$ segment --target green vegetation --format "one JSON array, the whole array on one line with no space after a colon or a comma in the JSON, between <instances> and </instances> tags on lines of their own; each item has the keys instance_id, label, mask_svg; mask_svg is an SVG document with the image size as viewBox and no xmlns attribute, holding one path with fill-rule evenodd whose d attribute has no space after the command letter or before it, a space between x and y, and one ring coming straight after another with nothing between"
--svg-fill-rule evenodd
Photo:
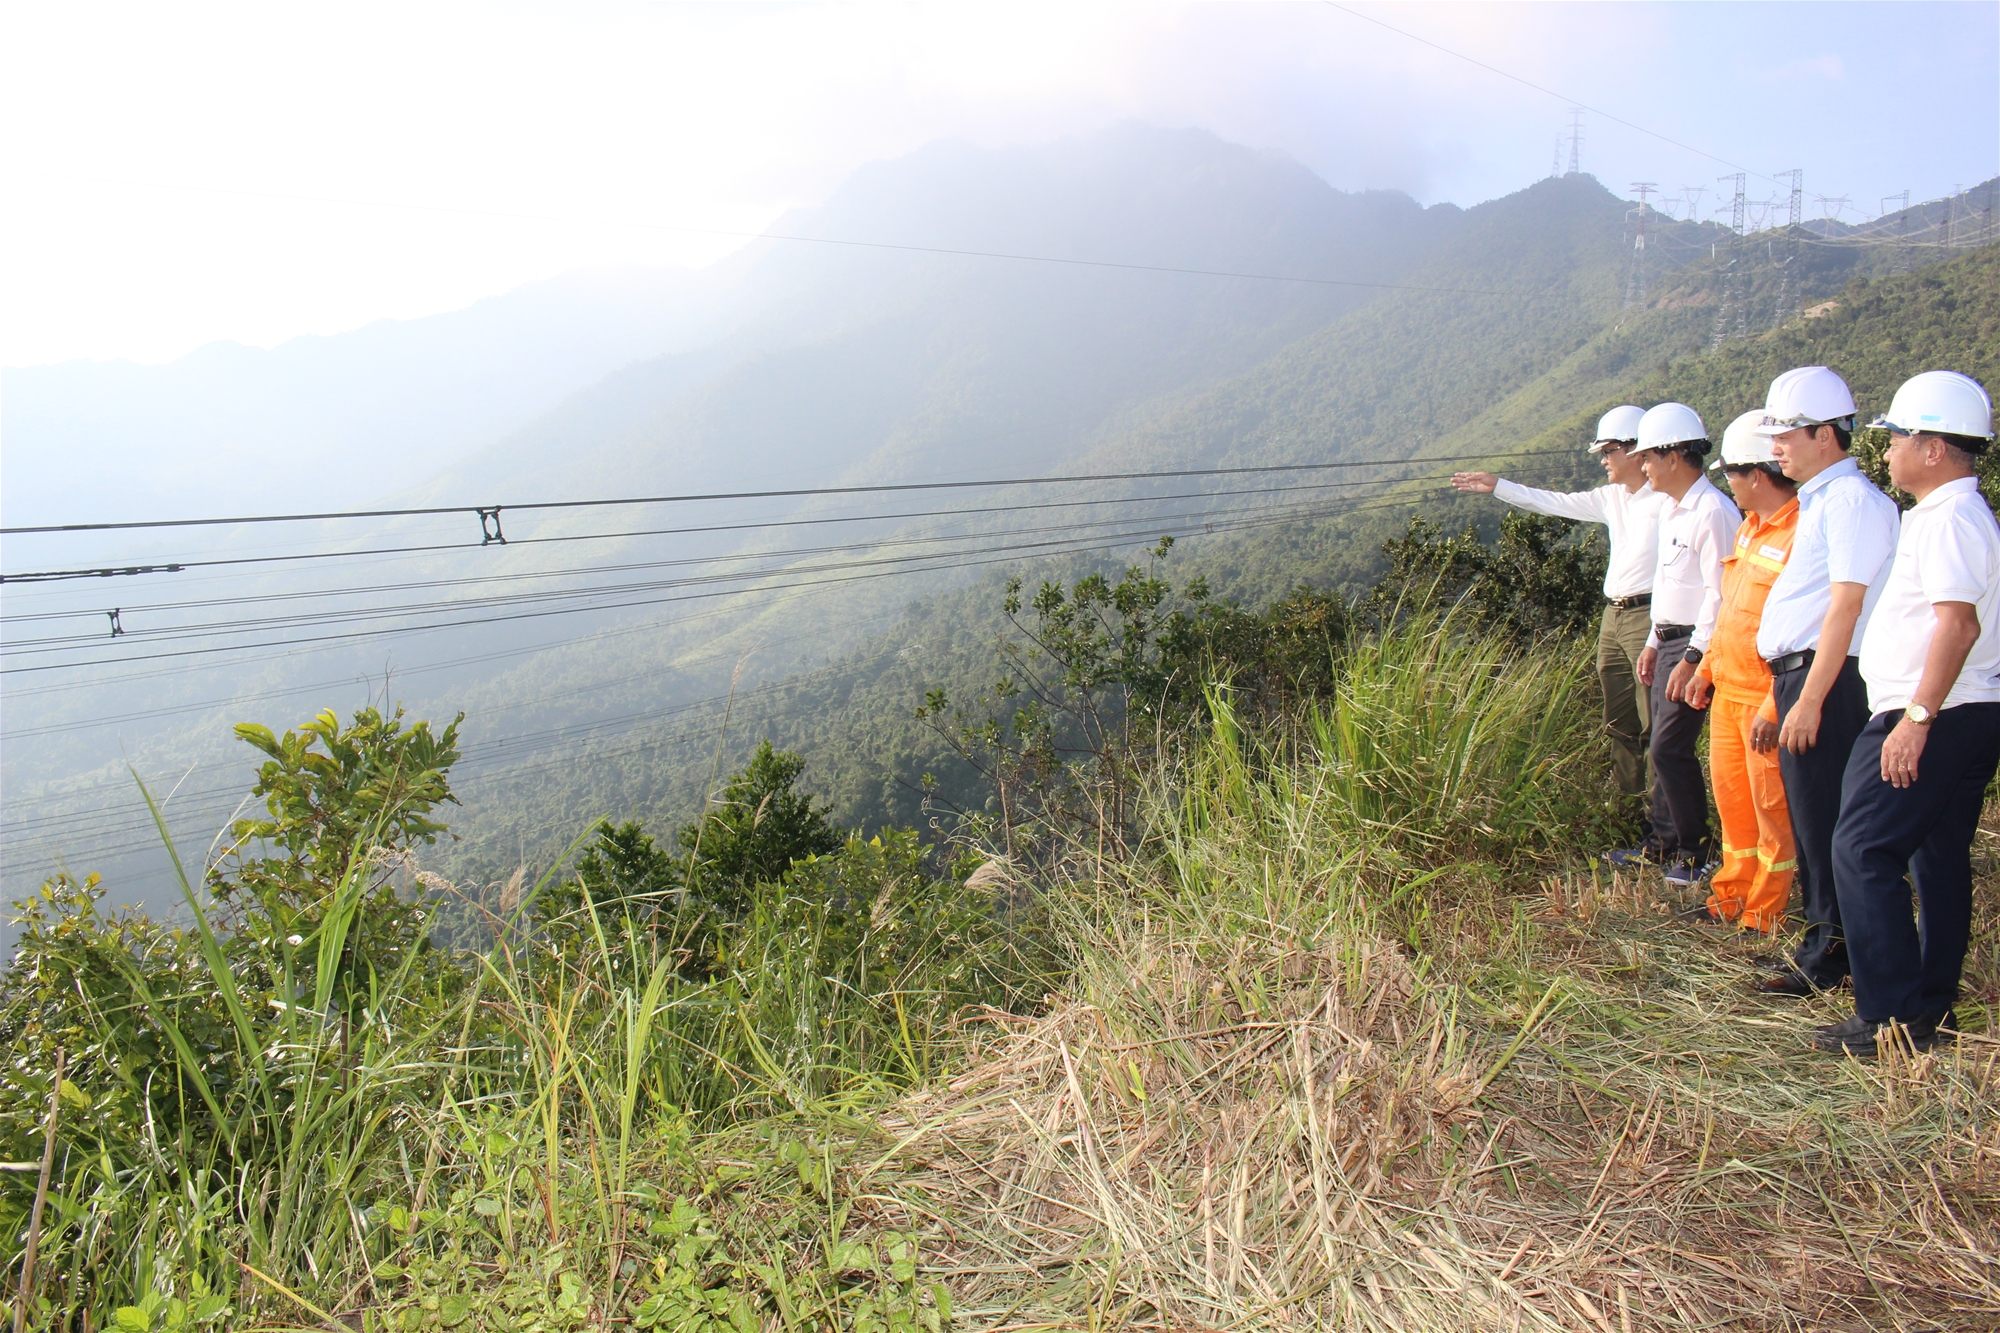
<instances>
[{"instance_id":1,"label":"green vegetation","mask_svg":"<svg viewBox=\"0 0 2000 1333\"><path fill-rule=\"evenodd\" d=\"M2000 925L1989 905L1979 924L1958 1048L1862 1065L1806 1055L1801 1036L1837 999L1776 1012L1740 989L1748 943L1665 922L1650 884L1567 868L1601 814L1604 763L1585 641L1481 630L1476 592L1443 610L1417 599L1343 639L1326 692L1290 716L1247 714L1210 689L1200 727L1140 775L1129 851L1046 840L1030 887L1016 862L967 856L939 875L907 832L855 838L751 885L693 977L654 886L733 836L745 867L764 828L753 817L680 856L607 828L564 890L554 877L481 904L493 941L476 952L435 943L445 886L387 892L450 797L447 734L367 716L278 740L271 823L305 772L328 839L362 824L343 861L298 838L282 859L288 936L227 868L236 916L221 922L190 888L191 928L96 915L90 884L54 883L36 904L0 1012L9 1058L0 1129L15 1160L37 1156L45 1108L55 1107L58 1146L37 1321L72 1329L252 1326L581 1330L620 1318L639 1328L932 1330L1027 1326L1635 1327L1980 1326L2000 1314L1994 1145L2000 1074L1985 1038L2000 1017ZM774 751L724 788L768 811L796 795L793 763ZM7 1234L19 1236L33 1177L9 1174ZM413 949L362 918L422 914ZM819 836L815 810L795 801L789 835ZM373 968L354 967L348 941L373 941ZM56 1044L70 1053L66 1084L50 1086Z\"/></svg>"}]
</instances>

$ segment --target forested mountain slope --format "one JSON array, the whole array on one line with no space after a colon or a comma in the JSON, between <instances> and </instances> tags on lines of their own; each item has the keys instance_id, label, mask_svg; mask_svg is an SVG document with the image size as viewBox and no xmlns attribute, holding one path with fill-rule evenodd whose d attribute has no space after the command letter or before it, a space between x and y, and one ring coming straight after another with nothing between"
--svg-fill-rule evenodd
<instances>
[{"instance_id":1,"label":"forested mountain slope","mask_svg":"<svg viewBox=\"0 0 2000 1333\"><path fill-rule=\"evenodd\" d=\"M993 595L965 586L1055 544L1100 549L1057 561L1120 560L1163 530L1203 533L1190 551L1227 595L1258 605L1297 581L1350 589L1372 578L1380 537L1403 526L1406 482L1450 470L1449 458L1527 446L1564 450L1530 463L1548 477L1574 477L1578 424L1651 371L1741 326L1753 331L1899 258L1891 251L1728 241L1714 225L1670 224L1655 230L1654 298L1630 305L1629 208L1587 177L1550 180L1474 209L1421 208L1399 194L1342 195L1294 164L1195 133L1128 127L1092 139L1000 152L947 143L861 173L822 208L777 229L826 238L949 241L945 248L1328 280L1283 281L767 242L730 261L712 341L626 367L403 498L435 504L1297 462L1372 465L1302 477L1132 482L1067 488L1062 511L1009 512L1051 491L983 491L949 499L955 517L814 526L846 515L928 509L835 497L743 502L644 516L509 511L507 547L473 546L464 516L298 534L291 547L441 541L464 549L338 565L317 597L388 601L367 582L436 589L440 613L552 567L578 567L565 586L587 589L608 570L769 571L755 596L677 588L588 610L406 635L177 662L93 689L8 693L6 884L22 889L59 857L104 868L139 893L158 854L125 764L178 792L168 814L180 837L203 846L242 791L246 757L227 725L402 699L420 716L468 712L459 865L541 861L595 816L680 819L714 770L764 732L807 746L846 823L914 818L914 779L934 766L904 724L915 686L971 678L991 639ZM285 568L240 579L203 575L187 587L200 596L294 597L311 579ZM809 524L774 530L633 535L564 547L532 543L650 525ZM718 712L734 685L736 716L718 750ZM932 541L964 558L910 561ZM101 632L100 589L77 593Z\"/></svg>"},{"instance_id":2,"label":"forested mountain slope","mask_svg":"<svg viewBox=\"0 0 2000 1333\"><path fill-rule=\"evenodd\" d=\"M938 736L911 715L927 689L944 684L960 698L975 694L996 676L1001 576L912 605L897 625L818 669L737 695L723 736L719 701L652 730L641 748L629 738L469 790L467 865L496 872L506 858L603 813L663 827L694 809L715 764L730 772L761 738L806 755L809 778L848 826L923 822L923 775L937 775L945 801L977 804L984 796ZM1716 426L1759 403L1771 376L1794 364L1826 363L1848 374L1865 411L1881 410L1899 381L1920 367L1948 366L2000 383L2000 247L1991 247L1907 275L1851 278L1813 312L1757 337L1704 346L1717 303L1703 298L1716 282L1712 272L1692 272L1660 298L1661 308L1621 321L1438 442L1455 450L1491 445L1494 466L1568 486L1594 481L1581 447L1598 412L1617 401L1687 400ZM1490 532L1503 509L1491 501L1456 496L1432 481L1400 488L1393 502L1258 533L1193 538L1167 562L1177 580L1203 574L1220 593L1260 606L1302 582L1352 592L1379 572L1379 544L1420 513L1448 525L1470 523ZM1072 578L1090 565L1073 560L1020 567L1031 586L1040 577ZM1576 451L1506 469L1508 455L1523 449ZM1821 281L1836 281L1852 267L1847 256L1830 255ZM1546 411L1533 435L1518 425ZM1650 319L1653 333L1643 342L1633 330Z\"/></svg>"}]
</instances>

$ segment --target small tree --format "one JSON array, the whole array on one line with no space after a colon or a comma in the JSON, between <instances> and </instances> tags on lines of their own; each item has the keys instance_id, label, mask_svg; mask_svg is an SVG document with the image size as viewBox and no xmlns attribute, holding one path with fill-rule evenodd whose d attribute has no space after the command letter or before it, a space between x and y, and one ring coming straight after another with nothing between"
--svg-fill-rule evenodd
<instances>
[{"instance_id":1,"label":"small tree","mask_svg":"<svg viewBox=\"0 0 2000 1333\"><path fill-rule=\"evenodd\" d=\"M1606 556L1600 543L1574 537L1578 524L1565 520L1512 511L1503 518L1498 542L1489 548L1471 527L1449 538L1437 524L1415 517L1403 537L1384 543L1382 549L1390 568L1359 608L1364 618L1379 622L1407 611L1465 600L1472 605L1482 626L1505 634L1524 646L1540 637L1573 635L1595 624L1603 606L1601 588Z\"/></svg>"}]
</instances>

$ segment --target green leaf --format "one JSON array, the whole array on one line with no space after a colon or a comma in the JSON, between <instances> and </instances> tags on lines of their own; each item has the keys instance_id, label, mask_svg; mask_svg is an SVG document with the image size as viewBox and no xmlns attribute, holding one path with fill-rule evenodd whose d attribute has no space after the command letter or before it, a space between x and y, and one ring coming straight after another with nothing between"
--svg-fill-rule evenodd
<instances>
[{"instance_id":1,"label":"green leaf","mask_svg":"<svg viewBox=\"0 0 2000 1333\"><path fill-rule=\"evenodd\" d=\"M502 1210L501 1204L496 1200L490 1198L482 1197L474 1200L473 1205L474 1211L484 1217L492 1218L498 1216Z\"/></svg>"},{"instance_id":2,"label":"green leaf","mask_svg":"<svg viewBox=\"0 0 2000 1333\"><path fill-rule=\"evenodd\" d=\"M144 1310L131 1306L124 1306L117 1309L114 1316L116 1327L129 1333L147 1333L151 1326L150 1316Z\"/></svg>"},{"instance_id":3,"label":"green leaf","mask_svg":"<svg viewBox=\"0 0 2000 1333\"><path fill-rule=\"evenodd\" d=\"M873 1250L866 1242L855 1240L837 1242L832 1248L829 1257L829 1269L836 1273L854 1271L875 1272L877 1268L876 1257Z\"/></svg>"},{"instance_id":4,"label":"green leaf","mask_svg":"<svg viewBox=\"0 0 2000 1333\"><path fill-rule=\"evenodd\" d=\"M439 1308L439 1321L443 1327L453 1327L464 1322L472 1314L473 1302L471 1297L463 1295L446 1296L441 1300Z\"/></svg>"},{"instance_id":5,"label":"green leaf","mask_svg":"<svg viewBox=\"0 0 2000 1333\"><path fill-rule=\"evenodd\" d=\"M61 1100L80 1109L88 1109L91 1105L91 1099L74 1083L66 1078L59 1081L58 1094Z\"/></svg>"}]
</instances>

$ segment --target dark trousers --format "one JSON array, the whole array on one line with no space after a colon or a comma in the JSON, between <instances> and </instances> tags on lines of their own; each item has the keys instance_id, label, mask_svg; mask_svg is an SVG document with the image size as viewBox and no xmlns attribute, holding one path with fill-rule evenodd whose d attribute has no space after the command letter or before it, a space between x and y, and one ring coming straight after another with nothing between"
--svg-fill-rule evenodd
<instances>
[{"instance_id":1,"label":"dark trousers","mask_svg":"<svg viewBox=\"0 0 2000 1333\"><path fill-rule=\"evenodd\" d=\"M1816 744L1801 756L1779 748L1780 769L1792 820L1806 932L1792 959L1799 972L1819 987L1832 988L1848 975L1849 966L1836 887L1833 846L1841 809L1842 787L1850 754L1869 718L1865 684L1860 677L1857 658L1849 655L1825 699ZM1810 669L1809 664L1773 677L1773 691L1781 725L1797 702Z\"/></svg>"},{"instance_id":2,"label":"dark trousers","mask_svg":"<svg viewBox=\"0 0 2000 1333\"><path fill-rule=\"evenodd\" d=\"M1662 861L1686 860L1704 864L1711 856L1708 792L1696 746L1709 713L1666 698L1665 690L1673 669L1680 664L1690 639L1685 635L1660 641L1651 694L1652 732L1650 751L1654 774L1652 832Z\"/></svg>"},{"instance_id":3,"label":"dark trousers","mask_svg":"<svg viewBox=\"0 0 2000 1333\"><path fill-rule=\"evenodd\" d=\"M1644 798L1648 792L1646 760L1651 730L1649 692L1637 679L1637 661L1651 632L1650 608L1643 606L1621 608L1606 606L1601 622L1596 663L1603 696L1603 715L1612 746L1612 761L1615 781L1620 792L1627 797Z\"/></svg>"},{"instance_id":4,"label":"dark trousers","mask_svg":"<svg viewBox=\"0 0 2000 1333\"><path fill-rule=\"evenodd\" d=\"M1845 927L1857 1015L1866 1020L1936 1018L1954 1005L1970 931L1972 884L1970 850L1988 786L2000 764L2000 703L1971 703L1943 710L1931 725L1911 786L1900 789L1881 779L1880 760L1883 743L1904 715L1900 709L1872 717L1854 746L1845 773L1843 803L1834 845L1841 919ZM1911 880L1919 903L1912 921Z\"/></svg>"}]
</instances>

